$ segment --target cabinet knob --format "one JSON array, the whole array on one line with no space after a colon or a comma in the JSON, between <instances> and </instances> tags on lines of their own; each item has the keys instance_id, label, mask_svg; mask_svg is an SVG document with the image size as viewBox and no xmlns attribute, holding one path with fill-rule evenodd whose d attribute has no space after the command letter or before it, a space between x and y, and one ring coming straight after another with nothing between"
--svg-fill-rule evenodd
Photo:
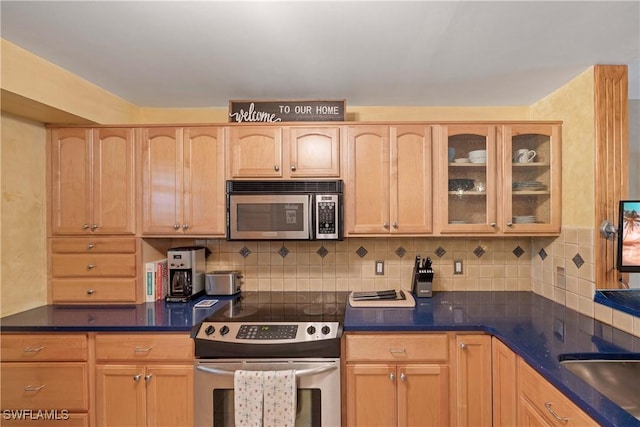
<instances>
[{"instance_id":1,"label":"cabinet knob","mask_svg":"<svg viewBox=\"0 0 640 427\"><path fill-rule=\"evenodd\" d=\"M491 225L490 226L494 228L498 225L494 222L493 222L489 224Z\"/></svg>"},{"instance_id":2,"label":"cabinet knob","mask_svg":"<svg viewBox=\"0 0 640 427\"><path fill-rule=\"evenodd\" d=\"M400 376L400 380L404 382L406 380L406 376L405 373L401 373Z\"/></svg>"},{"instance_id":3,"label":"cabinet knob","mask_svg":"<svg viewBox=\"0 0 640 427\"><path fill-rule=\"evenodd\" d=\"M89 224L84 224L83 227L84 230L88 230L90 228Z\"/></svg>"},{"instance_id":4,"label":"cabinet knob","mask_svg":"<svg viewBox=\"0 0 640 427\"><path fill-rule=\"evenodd\" d=\"M293 165L290 167L291 171L295 172L297 169L295 165Z\"/></svg>"},{"instance_id":5,"label":"cabinet knob","mask_svg":"<svg viewBox=\"0 0 640 427\"><path fill-rule=\"evenodd\" d=\"M91 270L95 268L97 266L94 264L88 264L87 267L88 270Z\"/></svg>"},{"instance_id":6,"label":"cabinet knob","mask_svg":"<svg viewBox=\"0 0 640 427\"><path fill-rule=\"evenodd\" d=\"M508 227L512 227L513 225L513 223L512 222L508 222L507 225Z\"/></svg>"},{"instance_id":7,"label":"cabinet knob","mask_svg":"<svg viewBox=\"0 0 640 427\"><path fill-rule=\"evenodd\" d=\"M87 295L93 295L95 292L95 290L90 288L91 289L89 289L86 291Z\"/></svg>"},{"instance_id":8,"label":"cabinet knob","mask_svg":"<svg viewBox=\"0 0 640 427\"><path fill-rule=\"evenodd\" d=\"M144 378L145 382L149 382L151 380L152 376L152 374L146 374Z\"/></svg>"},{"instance_id":9,"label":"cabinet knob","mask_svg":"<svg viewBox=\"0 0 640 427\"><path fill-rule=\"evenodd\" d=\"M392 373L390 373L389 377L390 381L395 381L395 375L392 371Z\"/></svg>"},{"instance_id":10,"label":"cabinet knob","mask_svg":"<svg viewBox=\"0 0 640 427\"><path fill-rule=\"evenodd\" d=\"M397 222L393 222L392 225L393 228L396 229L398 228L398 226Z\"/></svg>"},{"instance_id":11,"label":"cabinet knob","mask_svg":"<svg viewBox=\"0 0 640 427\"><path fill-rule=\"evenodd\" d=\"M176 224L178 223L174 224L173 228L176 230L178 230L180 228L180 224Z\"/></svg>"},{"instance_id":12,"label":"cabinet knob","mask_svg":"<svg viewBox=\"0 0 640 427\"><path fill-rule=\"evenodd\" d=\"M90 244L87 244L87 249L90 250L94 248L95 246L96 245L92 243L88 243Z\"/></svg>"},{"instance_id":13,"label":"cabinet knob","mask_svg":"<svg viewBox=\"0 0 640 427\"><path fill-rule=\"evenodd\" d=\"M278 172L280 169L278 165L275 165L274 167L274 171Z\"/></svg>"},{"instance_id":14,"label":"cabinet knob","mask_svg":"<svg viewBox=\"0 0 640 427\"><path fill-rule=\"evenodd\" d=\"M133 380L136 382L140 380L142 378L142 374L137 374L133 376Z\"/></svg>"},{"instance_id":15,"label":"cabinet knob","mask_svg":"<svg viewBox=\"0 0 640 427\"><path fill-rule=\"evenodd\" d=\"M461 348L459 349L466 350L467 348L467 347L466 343L461 343L459 347Z\"/></svg>"},{"instance_id":16,"label":"cabinet knob","mask_svg":"<svg viewBox=\"0 0 640 427\"><path fill-rule=\"evenodd\" d=\"M189 224L183 224L182 228L184 229L182 230L187 230L189 228Z\"/></svg>"},{"instance_id":17,"label":"cabinet knob","mask_svg":"<svg viewBox=\"0 0 640 427\"><path fill-rule=\"evenodd\" d=\"M389 224L386 222L384 222L383 225L384 228L387 229L389 228Z\"/></svg>"},{"instance_id":18,"label":"cabinet knob","mask_svg":"<svg viewBox=\"0 0 640 427\"><path fill-rule=\"evenodd\" d=\"M98 224L94 224L91 226L91 230L94 231L98 228L99 228L99 225Z\"/></svg>"}]
</instances>

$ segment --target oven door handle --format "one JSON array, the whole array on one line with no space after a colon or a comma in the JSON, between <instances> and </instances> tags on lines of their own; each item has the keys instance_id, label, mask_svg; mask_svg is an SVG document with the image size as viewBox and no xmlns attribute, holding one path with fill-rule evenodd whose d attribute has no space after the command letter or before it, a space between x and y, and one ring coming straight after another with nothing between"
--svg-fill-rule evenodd
<instances>
[{"instance_id":1,"label":"oven door handle","mask_svg":"<svg viewBox=\"0 0 640 427\"><path fill-rule=\"evenodd\" d=\"M298 370L294 370L296 377L310 376L315 375L329 371L337 369L338 365L336 363L331 365L327 365L316 368L304 369ZM224 375L234 375L236 370L230 370L218 368L214 368L203 366L197 366L196 369L200 371L213 374Z\"/></svg>"}]
</instances>

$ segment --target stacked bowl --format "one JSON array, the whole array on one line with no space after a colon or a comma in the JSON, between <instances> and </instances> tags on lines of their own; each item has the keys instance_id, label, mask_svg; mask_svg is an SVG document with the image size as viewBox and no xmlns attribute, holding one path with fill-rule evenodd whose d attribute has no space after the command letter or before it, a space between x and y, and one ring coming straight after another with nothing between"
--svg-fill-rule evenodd
<instances>
[{"instance_id":1,"label":"stacked bowl","mask_svg":"<svg viewBox=\"0 0 640 427\"><path fill-rule=\"evenodd\" d=\"M470 162L473 163L486 163L486 150L474 150L469 152L468 157Z\"/></svg>"}]
</instances>

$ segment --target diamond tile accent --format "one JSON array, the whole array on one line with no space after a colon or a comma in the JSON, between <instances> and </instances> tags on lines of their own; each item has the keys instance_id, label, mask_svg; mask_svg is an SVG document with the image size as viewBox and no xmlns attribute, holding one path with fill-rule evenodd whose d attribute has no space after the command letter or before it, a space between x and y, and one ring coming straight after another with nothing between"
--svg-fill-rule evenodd
<instances>
[{"instance_id":1,"label":"diamond tile accent","mask_svg":"<svg viewBox=\"0 0 640 427\"><path fill-rule=\"evenodd\" d=\"M359 258L364 258L368 252L363 246L361 246L356 250L356 254L357 254L361 257Z\"/></svg>"},{"instance_id":2,"label":"diamond tile accent","mask_svg":"<svg viewBox=\"0 0 640 427\"><path fill-rule=\"evenodd\" d=\"M524 249L523 249L519 246L517 246L512 252L515 256L519 258L520 257L525 253Z\"/></svg>"},{"instance_id":3,"label":"diamond tile accent","mask_svg":"<svg viewBox=\"0 0 640 427\"><path fill-rule=\"evenodd\" d=\"M401 246L395 250L395 254L400 258L402 258L406 253L407 252L406 249Z\"/></svg>"},{"instance_id":4,"label":"diamond tile accent","mask_svg":"<svg viewBox=\"0 0 640 427\"><path fill-rule=\"evenodd\" d=\"M317 254L322 258L324 258L327 254L328 256L329 250L327 249L323 246L322 246L317 250Z\"/></svg>"},{"instance_id":5,"label":"diamond tile accent","mask_svg":"<svg viewBox=\"0 0 640 427\"><path fill-rule=\"evenodd\" d=\"M572 259L572 260L578 269L579 268L585 263L583 259L578 252Z\"/></svg>"},{"instance_id":6,"label":"diamond tile accent","mask_svg":"<svg viewBox=\"0 0 640 427\"><path fill-rule=\"evenodd\" d=\"M441 258L445 255L447 251L443 248L442 247L438 247L434 252L439 258Z\"/></svg>"},{"instance_id":7,"label":"diamond tile accent","mask_svg":"<svg viewBox=\"0 0 640 427\"><path fill-rule=\"evenodd\" d=\"M538 253L539 257L543 260L546 259L546 258L548 255L544 249L543 247Z\"/></svg>"},{"instance_id":8,"label":"diamond tile accent","mask_svg":"<svg viewBox=\"0 0 640 427\"><path fill-rule=\"evenodd\" d=\"M478 258L482 257L484 255L485 251L481 246L479 246L475 248L473 252Z\"/></svg>"},{"instance_id":9,"label":"diamond tile accent","mask_svg":"<svg viewBox=\"0 0 640 427\"><path fill-rule=\"evenodd\" d=\"M251 251L245 246L243 246L239 251L239 253L242 257L246 259L251 253Z\"/></svg>"},{"instance_id":10,"label":"diamond tile accent","mask_svg":"<svg viewBox=\"0 0 640 427\"><path fill-rule=\"evenodd\" d=\"M289 253L290 252L287 247L283 245L278 251L278 254L283 258L285 258Z\"/></svg>"}]
</instances>

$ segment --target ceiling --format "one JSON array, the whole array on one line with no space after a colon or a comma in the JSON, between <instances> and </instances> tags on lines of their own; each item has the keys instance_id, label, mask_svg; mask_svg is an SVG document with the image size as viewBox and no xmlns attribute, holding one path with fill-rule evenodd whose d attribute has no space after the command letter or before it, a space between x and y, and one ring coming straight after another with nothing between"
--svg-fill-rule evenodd
<instances>
[{"instance_id":1,"label":"ceiling","mask_svg":"<svg viewBox=\"0 0 640 427\"><path fill-rule=\"evenodd\" d=\"M139 106L144 107L191 108L228 106L228 100L253 99L346 99L349 106L501 106L528 105L544 97L594 64L629 64L629 95L640 100L640 1L467 1L286 1L69 1L0 1L1 37Z\"/></svg>"}]
</instances>

